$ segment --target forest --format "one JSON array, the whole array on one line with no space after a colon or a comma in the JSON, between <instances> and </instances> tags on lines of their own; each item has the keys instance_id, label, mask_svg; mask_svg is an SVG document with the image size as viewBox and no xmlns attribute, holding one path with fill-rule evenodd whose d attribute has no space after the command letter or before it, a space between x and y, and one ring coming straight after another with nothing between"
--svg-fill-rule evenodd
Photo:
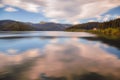
<instances>
[{"instance_id":1,"label":"forest","mask_svg":"<svg viewBox=\"0 0 120 80\"><path fill-rule=\"evenodd\" d=\"M66 29L66 31L79 32L85 31L86 32L90 32L103 35L106 35L119 37L120 35L120 18L116 19L104 22L90 22L82 24L75 25L71 27Z\"/></svg>"}]
</instances>

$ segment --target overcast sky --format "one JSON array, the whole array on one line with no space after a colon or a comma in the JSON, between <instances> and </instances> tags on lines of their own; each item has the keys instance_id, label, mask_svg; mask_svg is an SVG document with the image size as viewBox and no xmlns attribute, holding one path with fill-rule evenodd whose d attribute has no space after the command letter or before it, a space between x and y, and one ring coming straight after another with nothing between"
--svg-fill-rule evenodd
<instances>
[{"instance_id":1,"label":"overcast sky","mask_svg":"<svg viewBox=\"0 0 120 80\"><path fill-rule=\"evenodd\" d=\"M68 23L73 23L73 24L89 22L96 21L106 21L112 19L119 18L120 16L120 0L0 0L0 20L4 20L7 19L20 21L27 22L32 22L37 23L41 21L51 22Z\"/></svg>"}]
</instances>

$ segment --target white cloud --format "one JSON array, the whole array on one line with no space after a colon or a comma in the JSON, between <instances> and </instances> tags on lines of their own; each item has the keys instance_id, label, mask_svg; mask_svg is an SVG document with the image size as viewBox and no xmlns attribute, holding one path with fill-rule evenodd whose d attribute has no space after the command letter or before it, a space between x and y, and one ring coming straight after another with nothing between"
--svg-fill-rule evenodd
<instances>
[{"instance_id":1,"label":"white cloud","mask_svg":"<svg viewBox=\"0 0 120 80\"><path fill-rule=\"evenodd\" d=\"M8 7L4 9L5 11L10 12L14 12L18 11L18 10L12 7Z\"/></svg>"},{"instance_id":2,"label":"white cloud","mask_svg":"<svg viewBox=\"0 0 120 80\"><path fill-rule=\"evenodd\" d=\"M32 12L36 12L34 13L39 12L39 5L36 3L32 2L28 0L14 0L16 1L10 0L2 0L2 4L11 6L20 8L27 11ZM36 1L37 0L35 0L35 1ZM39 3L40 3L40 2L39 1Z\"/></svg>"},{"instance_id":3,"label":"white cloud","mask_svg":"<svg viewBox=\"0 0 120 80\"><path fill-rule=\"evenodd\" d=\"M111 0L99 0L101 1L95 0L84 0L86 1L80 0L73 0L75 1L71 0L64 1L62 0L49 0L45 1L47 2L47 7L45 7L44 13L45 11L45 16L46 16L50 18L60 19L64 19L74 23L75 22L79 20L79 19L92 18L102 14L106 12L112 8L119 6L120 4L118 4L120 1L116 0L115 0L111 2Z\"/></svg>"},{"instance_id":4,"label":"white cloud","mask_svg":"<svg viewBox=\"0 0 120 80\"><path fill-rule=\"evenodd\" d=\"M116 15L115 18L120 18L120 15Z\"/></svg>"},{"instance_id":5,"label":"white cloud","mask_svg":"<svg viewBox=\"0 0 120 80\"><path fill-rule=\"evenodd\" d=\"M3 8L5 6L2 4L0 4L0 8Z\"/></svg>"},{"instance_id":6,"label":"white cloud","mask_svg":"<svg viewBox=\"0 0 120 80\"><path fill-rule=\"evenodd\" d=\"M50 22L53 22L58 23L60 22L56 19L51 19Z\"/></svg>"},{"instance_id":7,"label":"white cloud","mask_svg":"<svg viewBox=\"0 0 120 80\"><path fill-rule=\"evenodd\" d=\"M107 14L103 16L99 16L95 17L97 18L97 21L104 22L102 21L107 21L115 19L120 18L120 15L115 14L113 15Z\"/></svg>"},{"instance_id":8,"label":"white cloud","mask_svg":"<svg viewBox=\"0 0 120 80\"><path fill-rule=\"evenodd\" d=\"M2 0L2 4L5 5L7 5L20 8L27 11L32 12L38 13L43 12L44 16L48 18L53 19L55 21L64 20L66 21L75 23L79 21L79 19L92 18L93 18L102 14L113 8L118 7L116 6L120 6L120 0L65 0L67 1L61 0L14 0L16 1L10 0Z\"/></svg>"},{"instance_id":9,"label":"white cloud","mask_svg":"<svg viewBox=\"0 0 120 80\"><path fill-rule=\"evenodd\" d=\"M87 22L95 22L95 20L90 20Z\"/></svg>"},{"instance_id":10,"label":"white cloud","mask_svg":"<svg viewBox=\"0 0 120 80\"><path fill-rule=\"evenodd\" d=\"M81 22L77 21L75 21L71 22L75 25L75 24L79 24Z\"/></svg>"},{"instance_id":11,"label":"white cloud","mask_svg":"<svg viewBox=\"0 0 120 80\"><path fill-rule=\"evenodd\" d=\"M106 21L110 20L111 16L112 15L105 15L105 18L104 16L103 21Z\"/></svg>"}]
</instances>

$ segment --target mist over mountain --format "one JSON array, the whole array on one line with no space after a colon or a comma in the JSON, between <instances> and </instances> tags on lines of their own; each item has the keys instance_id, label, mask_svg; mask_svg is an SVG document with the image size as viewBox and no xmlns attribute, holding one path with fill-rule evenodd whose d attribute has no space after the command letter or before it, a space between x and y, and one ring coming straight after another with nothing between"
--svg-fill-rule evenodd
<instances>
[{"instance_id":1,"label":"mist over mountain","mask_svg":"<svg viewBox=\"0 0 120 80\"><path fill-rule=\"evenodd\" d=\"M1 20L0 23L0 31L62 31L71 26L71 24L63 24L49 22L41 23L34 24L36 23L29 23L28 21L28 23L16 21L10 20Z\"/></svg>"}]
</instances>

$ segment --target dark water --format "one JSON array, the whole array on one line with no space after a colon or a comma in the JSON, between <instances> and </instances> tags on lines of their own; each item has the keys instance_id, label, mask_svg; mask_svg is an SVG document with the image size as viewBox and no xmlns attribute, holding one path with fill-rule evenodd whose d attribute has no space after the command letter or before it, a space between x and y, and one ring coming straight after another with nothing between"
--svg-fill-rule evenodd
<instances>
[{"instance_id":1,"label":"dark water","mask_svg":"<svg viewBox=\"0 0 120 80\"><path fill-rule=\"evenodd\" d=\"M101 41L101 39L93 40L93 38L97 38L97 36L92 34L86 33L82 33L58 32L1 32L0 35L0 80L120 80L120 51L119 47L111 46L111 44ZM117 42L112 42L115 43Z\"/></svg>"}]
</instances>

